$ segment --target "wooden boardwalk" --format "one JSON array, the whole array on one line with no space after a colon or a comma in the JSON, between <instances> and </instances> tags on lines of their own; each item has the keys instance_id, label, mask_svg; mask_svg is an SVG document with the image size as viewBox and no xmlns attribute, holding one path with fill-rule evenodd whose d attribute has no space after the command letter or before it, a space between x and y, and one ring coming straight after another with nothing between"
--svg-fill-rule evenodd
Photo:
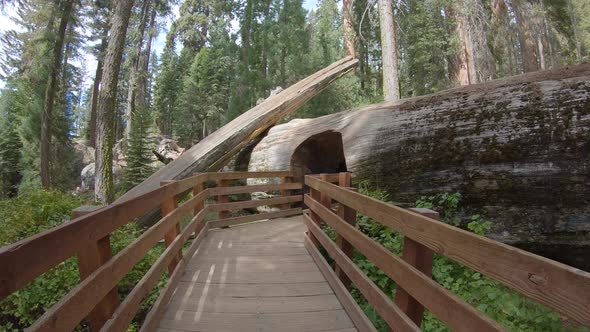
<instances>
[{"instance_id":1,"label":"wooden boardwalk","mask_svg":"<svg viewBox=\"0 0 590 332\"><path fill-rule=\"evenodd\" d=\"M306 229L301 216L296 216L221 229L211 230L189 262L186 271L173 296L159 325L158 331L164 332L183 331L330 331L348 332L357 330L316 264L304 246L304 233Z\"/></svg>"}]
</instances>

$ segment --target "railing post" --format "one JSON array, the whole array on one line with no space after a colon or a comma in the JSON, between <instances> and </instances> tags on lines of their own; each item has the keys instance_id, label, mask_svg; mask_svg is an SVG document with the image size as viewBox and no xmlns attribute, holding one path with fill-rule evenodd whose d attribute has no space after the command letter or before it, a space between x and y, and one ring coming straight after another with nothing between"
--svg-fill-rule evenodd
<instances>
[{"instance_id":1,"label":"railing post","mask_svg":"<svg viewBox=\"0 0 590 332\"><path fill-rule=\"evenodd\" d=\"M326 193L322 192L321 191L321 195L320 200L321 204L329 209L331 209L331 197L329 197ZM322 173L324 174L320 174L320 179L323 181L327 182L328 180L328 174Z\"/></svg>"},{"instance_id":2,"label":"railing post","mask_svg":"<svg viewBox=\"0 0 590 332\"><path fill-rule=\"evenodd\" d=\"M161 210L162 218L176 209L178 205L178 198L175 194L165 199L161 206ZM179 235L181 231L180 227L180 223L177 222L174 226L169 232L165 234L164 239L166 247L170 246L173 242L175 238ZM183 251L179 250L178 254L173 258L168 267L169 274L171 275L176 267L182 256L182 252ZM168 184L173 181L163 181L159 184L162 186Z\"/></svg>"},{"instance_id":3,"label":"railing post","mask_svg":"<svg viewBox=\"0 0 590 332\"><path fill-rule=\"evenodd\" d=\"M78 268L80 276L80 281L85 279L96 270L111 258L112 254L109 234L95 242L91 242L78 252L77 257ZM111 317L119 305L119 294L116 286L98 303L90 313L88 317L91 332L99 331L103 326ZM100 206L82 206L72 211L72 218L77 218L83 216L101 208Z\"/></svg>"},{"instance_id":4,"label":"railing post","mask_svg":"<svg viewBox=\"0 0 590 332\"><path fill-rule=\"evenodd\" d=\"M433 251L421 244L413 240L406 236L404 238L402 259L413 266L427 276L432 277ZM424 310L424 306L412 297L404 290L398 287L396 292L395 303L417 326L421 326L421 322L423 318ZM412 211L433 219L440 220L439 214L436 212L429 209L419 208L412 209Z\"/></svg>"},{"instance_id":5,"label":"railing post","mask_svg":"<svg viewBox=\"0 0 590 332\"><path fill-rule=\"evenodd\" d=\"M347 206L340 203L337 212L340 218L341 218L354 227L356 224L356 219L357 211ZM337 235L336 242L342 251L351 259L353 255L353 251L354 247L340 235ZM339 174L339 186L346 188L353 191L356 191L356 188L351 188L351 173L343 172ZM335 272L346 288L350 289L352 285L351 281L348 277L340 268L337 263L335 267Z\"/></svg>"},{"instance_id":6,"label":"railing post","mask_svg":"<svg viewBox=\"0 0 590 332\"><path fill-rule=\"evenodd\" d=\"M282 177L281 180L281 184L285 184L293 182L291 177ZM283 197L285 197L290 196L291 192L290 190L286 189L280 191L280 195ZM291 208L291 204L290 203L280 204L280 209L285 210Z\"/></svg>"},{"instance_id":7,"label":"railing post","mask_svg":"<svg viewBox=\"0 0 590 332\"><path fill-rule=\"evenodd\" d=\"M227 195L219 195L217 199L217 203L221 204L224 203L228 203L229 201L229 196ZM218 214L218 219L225 219L229 217L230 215L229 211L220 211ZM227 180L218 180L217 182L217 186L220 187L228 187L229 185L229 181Z\"/></svg>"},{"instance_id":8,"label":"railing post","mask_svg":"<svg viewBox=\"0 0 590 332\"><path fill-rule=\"evenodd\" d=\"M204 187L203 182L198 182L193 188L193 197L197 195L203 191ZM194 212L194 216L196 216L204 207L205 202L201 201L195 205ZM198 223L195 229L194 235L196 236L199 234L201 225L205 225L202 223Z\"/></svg>"}]
</instances>

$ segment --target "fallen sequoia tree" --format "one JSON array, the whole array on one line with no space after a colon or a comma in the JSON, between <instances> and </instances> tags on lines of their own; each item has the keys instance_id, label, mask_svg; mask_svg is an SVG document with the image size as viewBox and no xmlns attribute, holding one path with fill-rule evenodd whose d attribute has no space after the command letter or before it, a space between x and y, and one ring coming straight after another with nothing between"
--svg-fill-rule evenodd
<instances>
[{"instance_id":1,"label":"fallen sequoia tree","mask_svg":"<svg viewBox=\"0 0 590 332\"><path fill-rule=\"evenodd\" d=\"M590 269L590 261L576 261L584 255L590 256L590 63L550 71L540 72L453 89L431 95L374 105L313 119L298 119L272 128L251 153L248 170L282 170L291 167L299 173L335 172L345 169L389 192L393 200L410 206L421 196L447 192L460 192L463 196L463 203L475 213L480 209L495 223L492 231L495 238L522 246L586 269ZM552 255L551 249L567 250L568 257Z\"/></svg>"},{"instance_id":2,"label":"fallen sequoia tree","mask_svg":"<svg viewBox=\"0 0 590 332\"><path fill-rule=\"evenodd\" d=\"M237 153L249 142L258 136L281 119L295 111L311 98L320 92L336 80L353 69L359 60L348 57L334 63L327 67L294 84L288 88L269 98L208 136L185 152L178 158L172 161L118 199L117 203L136 197L160 186L161 181L186 178L198 172L213 171L219 170L227 161Z\"/></svg>"}]
</instances>

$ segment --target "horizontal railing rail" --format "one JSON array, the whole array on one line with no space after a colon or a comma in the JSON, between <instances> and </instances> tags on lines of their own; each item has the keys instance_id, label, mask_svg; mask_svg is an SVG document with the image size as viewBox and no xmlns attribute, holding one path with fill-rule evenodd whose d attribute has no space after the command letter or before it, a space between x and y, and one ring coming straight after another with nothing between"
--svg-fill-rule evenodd
<instances>
[{"instance_id":1,"label":"horizontal railing rail","mask_svg":"<svg viewBox=\"0 0 590 332\"><path fill-rule=\"evenodd\" d=\"M21 288L47 271L71 257L77 257L81 282L40 317L29 330L62 331L72 330L87 317L92 331L125 331L143 302L167 270L171 276L145 320L142 330L153 330L186 265L211 227L221 227L254 221L301 214L301 208L292 208L290 204L302 201L301 195L291 195L289 191L301 189L302 184L292 182L292 174L288 171L272 172L224 172L199 174L190 178L162 183L162 187L135 198L95 210L85 209L75 211L73 220L49 230L0 249L0 301ZM161 209L162 217L128 246L111 258L110 234L126 224L157 208ZM127 296L120 303L117 285L150 250L163 239L167 248ZM258 192L280 192L280 197L236 202L229 202L230 195ZM265 205L280 205L280 210L271 212L234 217L229 217L229 211L257 207ZM232 180L241 180L250 178L281 178L281 184L243 186L232 186ZM206 221L208 213L218 212L217 220ZM190 222L182 229L180 221L192 214ZM182 248L193 235L192 243L183 255ZM180 200L192 191L192 196L179 205ZM206 183L217 182L217 187L205 188ZM217 199L216 204L207 204L208 199Z\"/></svg>"},{"instance_id":2,"label":"horizontal railing rail","mask_svg":"<svg viewBox=\"0 0 590 332\"><path fill-rule=\"evenodd\" d=\"M308 227L306 246L314 257L324 258L316 252L321 246L335 262L335 271L327 271L337 275L338 282L332 286L348 288L353 284L393 330L408 331L419 330L425 308L455 331L500 331L506 329L434 281L431 276L433 253L443 255L471 269L500 282L510 288L586 326L590 326L590 274L580 270L440 222L436 212L424 209L407 210L360 194L350 188L350 173L305 175L305 184L311 191L303 199L310 212L304 214L304 221ZM404 235L403 252L401 257L396 255L357 229L354 223L358 212L391 229ZM376 266L398 285L394 302L352 262L353 247ZM331 240L321 228L325 223L337 233L336 241ZM359 320L357 326L364 326L366 320ZM337 209L332 209L335 201Z\"/></svg>"}]
</instances>

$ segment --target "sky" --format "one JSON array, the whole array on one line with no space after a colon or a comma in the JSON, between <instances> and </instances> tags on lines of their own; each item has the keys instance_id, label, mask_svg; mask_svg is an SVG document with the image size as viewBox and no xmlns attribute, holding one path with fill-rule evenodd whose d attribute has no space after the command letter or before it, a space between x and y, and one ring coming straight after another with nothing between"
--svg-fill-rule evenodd
<instances>
[{"instance_id":1,"label":"sky","mask_svg":"<svg viewBox=\"0 0 590 332\"><path fill-rule=\"evenodd\" d=\"M84 85L89 86L92 82L95 73L97 62L94 56L88 53L84 52L82 54L82 58L73 62L74 65L84 69L85 72ZM154 51L159 55L162 53L165 45L165 37L168 32L173 19L177 18L179 15L179 9L177 5L173 10L174 18L168 18L166 24L166 28L161 31L155 40L153 46ZM18 30L18 26L11 20L11 13L14 12L14 7L9 5L4 8L4 10L0 11L0 33L10 30ZM304 0L303 7L309 11L316 8L318 0ZM234 24L232 24L235 30L239 29L239 24L237 19ZM5 82L0 79L0 89L5 86Z\"/></svg>"}]
</instances>

